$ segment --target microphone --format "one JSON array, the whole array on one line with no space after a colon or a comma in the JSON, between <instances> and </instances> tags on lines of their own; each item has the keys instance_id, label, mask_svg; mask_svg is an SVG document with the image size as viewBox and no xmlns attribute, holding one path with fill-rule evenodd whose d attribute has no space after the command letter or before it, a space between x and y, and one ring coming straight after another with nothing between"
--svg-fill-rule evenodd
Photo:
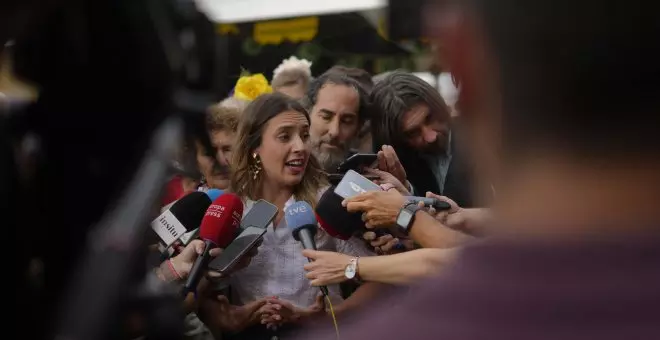
<instances>
[{"instance_id":1,"label":"microphone","mask_svg":"<svg viewBox=\"0 0 660 340\"><path fill-rule=\"evenodd\" d=\"M297 201L288 207L285 211L285 219L287 226L291 229L294 239L302 243L304 249L308 249L317 250L314 239L314 237L317 231L317 221L312 208L307 202L301 201ZM320 289L324 295L328 296L328 290L326 286L321 286ZM311 262L311 258L307 260Z\"/></svg>"},{"instance_id":2,"label":"microphone","mask_svg":"<svg viewBox=\"0 0 660 340\"><path fill-rule=\"evenodd\" d=\"M353 236L357 232L365 229L360 213L352 213L347 211L341 204L344 199L335 193L335 188L333 185L323 193L318 203L315 211L317 219L321 228L331 236L338 239L347 240Z\"/></svg>"},{"instance_id":3,"label":"microphone","mask_svg":"<svg viewBox=\"0 0 660 340\"><path fill-rule=\"evenodd\" d=\"M427 207L432 207L439 211L445 211L451 209L451 205L444 201L435 198L431 198L415 196L404 196L407 201L418 203L421 202Z\"/></svg>"},{"instance_id":4,"label":"microphone","mask_svg":"<svg viewBox=\"0 0 660 340\"><path fill-rule=\"evenodd\" d=\"M184 296L191 292L195 291L201 277L203 271L207 266L210 259L209 253L211 249L218 247L225 247L234 239L236 230L239 226L243 212L243 204L239 197L233 194L228 193L220 196L209 206L202 220L200 228L200 238L204 241L205 245L203 253L195 260L182 292Z\"/></svg>"},{"instance_id":5,"label":"microphone","mask_svg":"<svg viewBox=\"0 0 660 340\"><path fill-rule=\"evenodd\" d=\"M209 197L211 201L214 201L220 196L225 192L222 190L213 188L206 191L206 193Z\"/></svg>"},{"instance_id":6,"label":"microphone","mask_svg":"<svg viewBox=\"0 0 660 340\"><path fill-rule=\"evenodd\" d=\"M168 247L177 240L185 233L198 227L204 216L206 209L210 206L212 201L205 193L199 192L193 192L183 197L174 203L171 207L160 214L157 218L152 221L151 226L152 230L157 234L164 245Z\"/></svg>"},{"instance_id":7,"label":"microphone","mask_svg":"<svg viewBox=\"0 0 660 340\"><path fill-rule=\"evenodd\" d=\"M330 236L343 240L347 240L356 235L361 234L357 237L361 238L363 233L367 231L360 213L353 213L349 212L341 204L343 198L335 193L334 187L331 187L324 192L319 201L316 208L316 215L318 223L323 230L327 232ZM377 229L372 231L379 237L388 234L387 230ZM396 248L403 248L403 244L397 244Z\"/></svg>"},{"instance_id":8,"label":"microphone","mask_svg":"<svg viewBox=\"0 0 660 340\"><path fill-rule=\"evenodd\" d=\"M191 225L185 225L186 231L170 244L165 244L161 238L158 248L161 254L159 264L177 253L177 248L180 246L186 246L192 239L196 239L199 233L199 226L208 206L220 196L224 193L222 190L216 189L211 189L204 193L209 197L208 203L204 209L202 214L200 214L196 220L190 222L197 222ZM171 202L170 208L179 201ZM195 196L199 196L199 194L195 194ZM190 196L188 195L183 197Z\"/></svg>"}]
</instances>

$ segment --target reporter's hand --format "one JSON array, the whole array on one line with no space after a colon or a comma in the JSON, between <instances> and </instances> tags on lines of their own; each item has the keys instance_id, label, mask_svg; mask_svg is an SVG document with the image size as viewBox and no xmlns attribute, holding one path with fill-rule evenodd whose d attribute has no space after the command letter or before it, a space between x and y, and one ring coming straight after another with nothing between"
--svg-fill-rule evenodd
<instances>
[{"instance_id":1,"label":"reporter's hand","mask_svg":"<svg viewBox=\"0 0 660 340\"><path fill-rule=\"evenodd\" d=\"M316 316L324 314L325 308L323 295L319 295L311 306L304 308L297 306L288 301L282 300L276 297L271 298L267 298L267 304L262 308L263 314L260 322L270 328L277 327L286 323L298 323Z\"/></svg>"},{"instance_id":2,"label":"reporter's hand","mask_svg":"<svg viewBox=\"0 0 660 340\"><path fill-rule=\"evenodd\" d=\"M464 209L458 206L458 204L449 198L445 196L438 195L427 191L426 196L428 198L434 198L448 203L452 207L448 210L444 211L437 211L431 207L427 212L430 214L437 220L447 227L454 229L461 229L465 227L466 219L463 213Z\"/></svg>"},{"instance_id":3,"label":"reporter's hand","mask_svg":"<svg viewBox=\"0 0 660 340\"><path fill-rule=\"evenodd\" d=\"M186 279L188 276L197 257L203 253L205 245L203 241L199 240L193 240L176 256L170 259L171 265L181 279ZM209 253L212 258L218 255L222 252L222 248L213 248Z\"/></svg>"},{"instance_id":4,"label":"reporter's hand","mask_svg":"<svg viewBox=\"0 0 660 340\"><path fill-rule=\"evenodd\" d=\"M440 212L435 215L436 220L440 221L444 225L452 229L461 231L468 234L475 236L483 235L492 217L488 208L462 208L448 197L438 195L428 192L425 196L444 201L450 204L451 209L445 212Z\"/></svg>"},{"instance_id":5,"label":"reporter's hand","mask_svg":"<svg viewBox=\"0 0 660 340\"><path fill-rule=\"evenodd\" d=\"M393 175L388 172L377 169L367 168L363 171L369 175L377 176L379 178L373 181L377 184L382 185L387 183L391 185L400 193L405 196L409 196L411 195L403 183Z\"/></svg>"},{"instance_id":6,"label":"reporter's hand","mask_svg":"<svg viewBox=\"0 0 660 340\"><path fill-rule=\"evenodd\" d=\"M387 191L369 192L361 194L343 201L342 204L349 212L363 212L362 218L367 228L386 228L395 224L400 210L405 203L405 198L398 192L394 188Z\"/></svg>"},{"instance_id":7,"label":"reporter's hand","mask_svg":"<svg viewBox=\"0 0 660 340\"><path fill-rule=\"evenodd\" d=\"M390 234L380 235L382 236L378 236L373 232L369 231L364 233L363 238L367 241L369 241L370 246L374 248L375 252L380 255L391 254L400 252L401 250L396 247L401 243L399 239Z\"/></svg>"},{"instance_id":8,"label":"reporter's hand","mask_svg":"<svg viewBox=\"0 0 660 340\"><path fill-rule=\"evenodd\" d=\"M325 251L318 251L306 249L302 251L302 255L314 261L305 264L303 268L307 271L306 276L311 282L311 286L322 286L339 283L346 281L345 272L346 267L350 262L353 257L341 253Z\"/></svg>"},{"instance_id":9,"label":"reporter's hand","mask_svg":"<svg viewBox=\"0 0 660 340\"><path fill-rule=\"evenodd\" d=\"M214 300L207 300L203 303L210 304L214 304L215 306L213 315L208 316L214 318L213 323L218 326L221 330L235 333L239 332L252 325L258 324L261 319L264 312L263 308L267 303L267 299L260 299L246 304L242 306L237 306L230 304L227 298L223 295L218 295Z\"/></svg>"},{"instance_id":10,"label":"reporter's hand","mask_svg":"<svg viewBox=\"0 0 660 340\"><path fill-rule=\"evenodd\" d=\"M405 184L407 179L406 171L400 162L398 157L393 147L388 145L383 145L381 149L377 154L378 160L378 170L384 171L393 175L400 183Z\"/></svg>"}]
</instances>

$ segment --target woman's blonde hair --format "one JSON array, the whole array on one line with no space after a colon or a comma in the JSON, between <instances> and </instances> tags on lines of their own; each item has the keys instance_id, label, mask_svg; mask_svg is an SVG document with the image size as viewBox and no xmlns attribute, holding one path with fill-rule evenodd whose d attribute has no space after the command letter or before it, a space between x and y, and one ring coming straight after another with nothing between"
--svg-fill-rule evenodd
<instances>
[{"instance_id":1,"label":"woman's blonde hair","mask_svg":"<svg viewBox=\"0 0 660 340\"><path fill-rule=\"evenodd\" d=\"M253 156L254 151L261 145L263 133L268 122L274 117L286 111L294 111L302 113L309 120L309 115L302 105L295 100L283 94L277 93L263 94L250 103L243 113L240 118L232 161L231 189L238 196L255 200L260 199L260 189L263 185L263 175L259 175L255 180L253 169L255 165L255 160ZM328 185L325 174L315 157L311 155L301 182L294 189L293 195L295 199L305 201L315 207L320 190Z\"/></svg>"}]
</instances>

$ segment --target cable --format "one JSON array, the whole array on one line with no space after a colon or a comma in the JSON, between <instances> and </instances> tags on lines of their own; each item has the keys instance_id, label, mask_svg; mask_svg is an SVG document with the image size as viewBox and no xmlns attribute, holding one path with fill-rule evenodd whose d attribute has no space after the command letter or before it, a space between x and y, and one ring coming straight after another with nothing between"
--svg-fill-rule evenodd
<instances>
[{"instance_id":1,"label":"cable","mask_svg":"<svg viewBox=\"0 0 660 340\"><path fill-rule=\"evenodd\" d=\"M333 322L336 333L337 340L339 340L340 336L339 337L339 332L337 320L335 315L331 300L329 296L330 295L325 295L327 301L330 309L330 313L332 317Z\"/></svg>"}]
</instances>

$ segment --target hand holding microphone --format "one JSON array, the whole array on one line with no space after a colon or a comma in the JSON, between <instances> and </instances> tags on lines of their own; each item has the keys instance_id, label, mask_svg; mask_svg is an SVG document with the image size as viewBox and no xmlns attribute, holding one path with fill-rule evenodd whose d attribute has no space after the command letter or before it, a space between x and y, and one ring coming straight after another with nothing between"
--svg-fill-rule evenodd
<instances>
[{"instance_id":1,"label":"hand holding microphone","mask_svg":"<svg viewBox=\"0 0 660 340\"><path fill-rule=\"evenodd\" d=\"M204 253L204 242L200 240L193 240L176 256L163 262L159 268L158 274L161 279L168 282L187 279L195 261L198 257ZM223 249L217 248L210 250L209 254L211 257L215 257L221 253Z\"/></svg>"},{"instance_id":2,"label":"hand holding microphone","mask_svg":"<svg viewBox=\"0 0 660 340\"><path fill-rule=\"evenodd\" d=\"M405 196L402 195L394 189L386 191L374 191L363 193L359 195L345 199L341 204L350 212L363 212L362 219L366 227L371 229L376 228L387 228L396 224L397 217L401 209L407 201Z\"/></svg>"},{"instance_id":3,"label":"hand holding microphone","mask_svg":"<svg viewBox=\"0 0 660 340\"><path fill-rule=\"evenodd\" d=\"M191 269L190 273L181 293L185 296L190 292L194 292L211 258L210 253L211 250L218 247L224 248L234 239L236 230L239 226L243 211L243 205L240 199L236 195L230 194L224 194L218 198L210 205L205 214L200 227L200 238L204 243L204 250L200 256L196 259Z\"/></svg>"},{"instance_id":4,"label":"hand holding microphone","mask_svg":"<svg viewBox=\"0 0 660 340\"><path fill-rule=\"evenodd\" d=\"M305 271L307 271L306 276L310 281L312 286L326 286L332 284L337 284L349 280L346 276L346 268L354 257L336 252L324 251L319 251L310 249L306 249L302 251L303 256L313 260L304 266Z\"/></svg>"}]
</instances>

